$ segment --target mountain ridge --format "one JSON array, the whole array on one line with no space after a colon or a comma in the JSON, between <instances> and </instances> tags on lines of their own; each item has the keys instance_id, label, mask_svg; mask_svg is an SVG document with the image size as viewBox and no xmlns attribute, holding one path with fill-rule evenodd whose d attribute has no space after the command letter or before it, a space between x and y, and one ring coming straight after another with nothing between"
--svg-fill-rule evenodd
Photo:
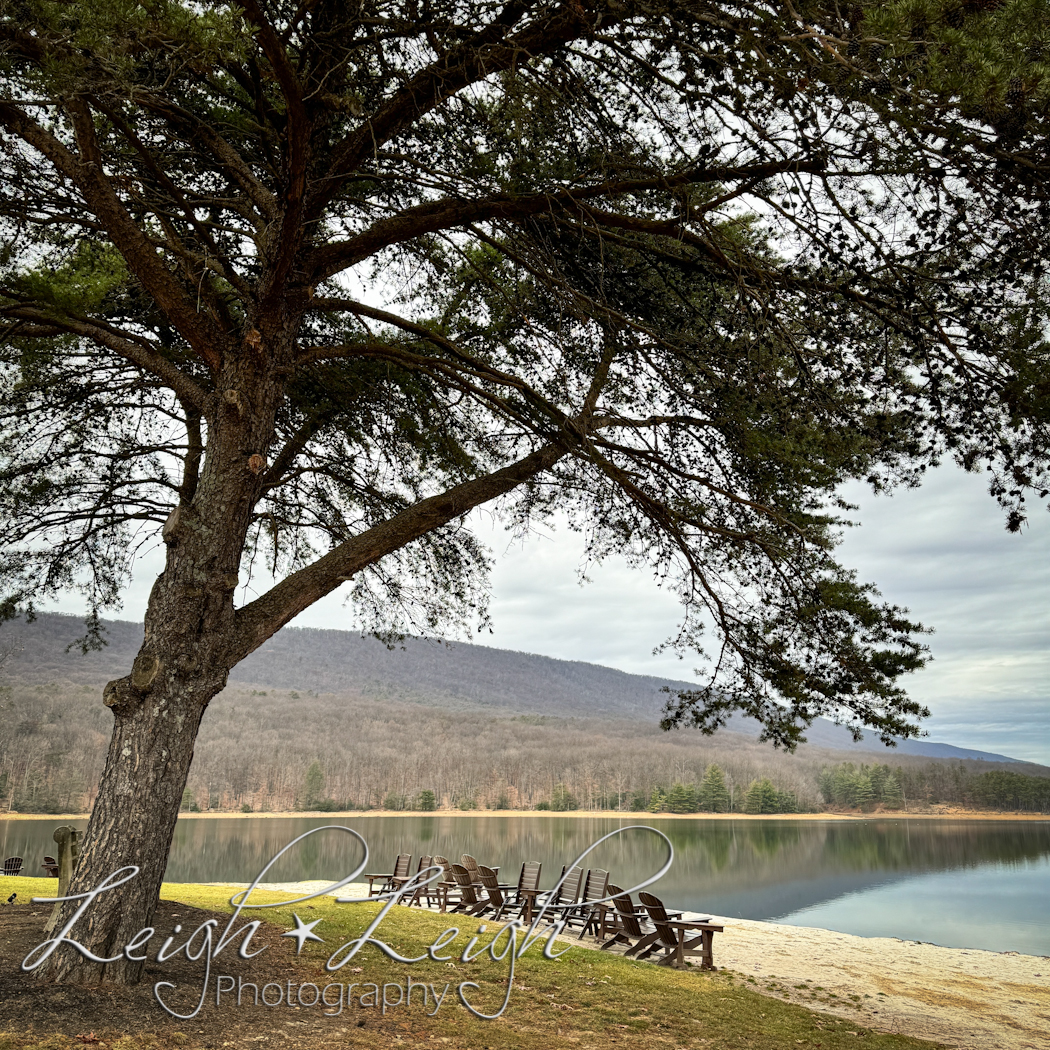
<instances>
[{"instance_id":1,"label":"mountain ridge","mask_svg":"<svg viewBox=\"0 0 1050 1050\"><path fill-rule=\"evenodd\" d=\"M354 692L364 697L452 708L463 707L528 714L655 721L663 708L664 690L690 689L692 683L623 671L601 665L479 645L468 642L408 638L392 649L373 637L333 629L286 627L233 669L230 682L320 693ZM65 647L83 633L82 623L73 615L41 612L33 623L14 621L0 628L0 643L16 646L7 664L8 673L38 680L56 675L90 684L126 673L142 641L142 625L120 620L104 622L108 646L100 652L70 653ZM810 747L888 756L896 754L1002 763L1021 763L1008 756L929 740L901 739L892 751L876 740L855 742L847 729L826 719L817 719L805 734ZM757 722L736 715L723 731L756 738L759 730Z\"/></svg>"}]
</instances>

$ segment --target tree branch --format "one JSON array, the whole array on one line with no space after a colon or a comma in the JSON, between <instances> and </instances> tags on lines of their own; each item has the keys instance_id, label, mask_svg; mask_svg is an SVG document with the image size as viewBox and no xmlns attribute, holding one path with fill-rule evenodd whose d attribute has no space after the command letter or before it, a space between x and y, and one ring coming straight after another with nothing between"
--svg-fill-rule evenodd
<instances>
[{"instance_id":1,"label":"tree branch","mask_svg":"<svg viewBox=\"0 0 1050 1050\"><path fill-rule=\"evenodd\" d=\"M232 665L244 658L301 612L362 570L409 543L511 490L550 468L568 452L567 445L552 443L541 448L516 463L486 476L464 483L438 495L425 499L345 542L307 567L292 574L236 613L236 639L229 657Z\"/></svg>"},{"instance_id":2,"label":"tree branch","mask_svg":"<svg viewBox=\"0 0 1050 1050\"><path fill-rule=\"evenodd\" d=\"M670 191L684 186L740 180L754 182L780 174L819 173L827 169L824 161L789 160L736 167L697 167L674 175L631 180L616 180L574 189L566 188L538 194L521 195L501 194L481 200L467 201L445 198L404 210L398 214L378 221L349 240L326 245L314 252L307 265L318 282L364 260L383 248L428 234L492 219L516 220L595 198L624 196L658 190ZM681 226L669 223L658 223L649 231L675 235Z\"/></svg>"},{"instance_id":3,"label":"tree branch","mask_svg":"<svg viewBox=\"0 0 1050 1050\"><path fill-rule=\"evenodd\" d=\"M210 394L191 377L154 350L147 341L132 337L106 326L101 321L65 314L57 318L38 307L29 305L14 305L0 309L0 315L37 326L36 330L16 330L7 334L10 339L19 335L52 337L57 334L66 333L84 337L115 352L131 363L156 377L183 401L201 412L207 409L211 400Z\"/></svg>"},{"instance_id":4,"label":"tree branch","mask_svg":"<svg viewBox=\"0 0 1050 1050\"><path fill-rule=\"evenodd\" d=\"M308 209L308 220L318 216L340 191L343 183L380 146L404 128L467 86L493 73L511 68L515 63L532 56L549 53L593 26L596 14L580 0L569 0L512 38L506 34L529 11L530 3L509 2L491 23L468 40L446 52L441 58L404 85L368 119L333 149L332 163L311 196Z\"/></svg>"},{"instance_id":5,"label":"tree branch","mask_svg":"<svg viewBox=\"0 0 1050 1050\"><path fill-rule=\"evenodd\" d=\"M67 103L81 152L79 156L15 105L0 101L0 124L45 156L58 172L76 186L137 278L177 330L214 373L220 368L220 356L215 347L222 346L222 337L213 330L169 272L149 241L121 203L104 171L90 111L82 99L73 99Z\"/></svg>"}]
</instances>

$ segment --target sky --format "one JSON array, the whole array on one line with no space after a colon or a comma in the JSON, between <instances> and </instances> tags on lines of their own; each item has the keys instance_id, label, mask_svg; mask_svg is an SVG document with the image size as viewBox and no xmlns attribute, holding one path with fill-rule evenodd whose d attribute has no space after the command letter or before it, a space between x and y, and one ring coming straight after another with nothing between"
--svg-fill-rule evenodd
<instances>
[{"instance_id":1,"label":"sky","mask_svg":"<svg viewBox=\"0 0 1050 1050\"><path fill-rule=\"evenodd\" d=\"M1005 532L1003 513L987 492L986 478L946 465L932 471L921 488L875 497L860 484L842 493L860 506L838 552L841 561L878 586L885 599L908 608L913 617L936 630L928 640L934 660L907 680L908 693L932 709L925 726L933 740L1050 764L1050 513L1033 504L1030 521L1019 535ZM650 575L614 558L588 569L588 583L578 582L583 540L565 527L515 543L481 510L471 523L496 554L491 611L494 631L472 639L484 645L606 665L626 671L690 681L694 665L670 652L655 656L652 650L674 632L681 611L675 597L659 587ZM152 581L161 564L158 547L141 560L117 618L141 620ZM351 613L336 593L295 619L296 626L353 629ZM50 606L68 612L81 612L76 596Z\"/></svg>"}]
</instances>

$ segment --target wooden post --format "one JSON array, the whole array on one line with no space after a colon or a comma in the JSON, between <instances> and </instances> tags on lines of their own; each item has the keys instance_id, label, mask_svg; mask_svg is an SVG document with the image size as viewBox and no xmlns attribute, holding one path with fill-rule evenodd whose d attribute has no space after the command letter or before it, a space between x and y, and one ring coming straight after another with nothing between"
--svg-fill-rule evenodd
<instances>
[{"instance_id":1,"label":"wooden post","mask_svg":"<svg viewBox=\"0 0 1050 1050\"><path fill-rule=\"evenodd\" d=\"M59 883L57 897L64 897L68 891L69 886L79 853L79 842L80 832L69 826L60 826L53 834L53 838L57 845L57 857L59 872ZM52 933L61 911L61 903L55 903L44 932Z\"/></svg>"}]
</instances>

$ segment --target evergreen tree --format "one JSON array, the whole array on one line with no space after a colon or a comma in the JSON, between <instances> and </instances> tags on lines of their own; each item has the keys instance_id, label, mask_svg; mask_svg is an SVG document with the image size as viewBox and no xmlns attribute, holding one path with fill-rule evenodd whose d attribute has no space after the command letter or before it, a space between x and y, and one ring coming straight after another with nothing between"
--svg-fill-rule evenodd
<instances>
[{"instance_id":1,"label":"evergreen tree","mask_svg":"<svg viewBox=\"0 0 1050 1050\"><path fill-rule=\"evenodd\" d=\"M436 810L436 796L433 790L425 789L419 793L418 800L418 807L420 811L429 812Z\"/></svg>"},{"instance_id":2,"label":"evergreen tree","mask_svg":"<svg viewBox=\"0 0 1050 1050\"><path fill-rule=\"evenodd\" d=\"M869 811L874 807L876 800L876 795L869 776L864 770L856 774L852 805L864 811Z\"/></svg>"},{"instance_id":3,"label":"evergreen tree","mask_svg":"<svg viewBox=\"0 0 1050 1050\"><path fill-rule=\"evenodd\" d=\"M574 810L578 808L578 800L564 785L559 783L555 786L551 800L551 810L560 812Z\"/></svg>"},{"instance_id":4,"label":"evergreen tree","mask_svg":"<svg viewBox=\"0 0 1050 1050\"><path fill-rule=\"evenodd\" d=\"M771 814L779 812L779 794L771 781L767 778L762 778L752 782L748 789L744 802L744 812L750 814Z\"/></svg>"},{"instance_id":5,"label":"evergreen tree","mask_svg":"<svg viewBox=\"0 0 1050 1050\"><path fill-rule=\"evenodd\" d=\"M695 786L676 782L669 791L666 801L667 811L677 814L695 812L697 808L697 796Z\"/></svg>"},{"instance_id":6,"label":"evergreen tree","mask_svg":"<svg viewBox=\"0 0 1050 1050\"><path fill-rule=\"evenodd\" d=\"M882 801L887 809L896 810L903 808L903 793L899 780L895 774L891 772L885 780L882 789Z\"/></svg>"},{"instance_id":7,"label":"evergreen tree","mask_svg":"<svg viewBox=\"0 0 1050 1050\"><path fill-rule=\"evenodd\" d=\"M729 794L722 769L717 765L712 763L707 768L700 785L698 796L698 805L701 810L707 812L719 813L728 812L730 805Z\"/></svg>"},{"instance_id":8,"label":"evergreen tree","mask_svg":"<svg viewBox=\"0 0 1050 1050\"><path fill-rule=\"evenodd\" d=\"M150 592L141 652L100 698L114 716L110 752L70 893L84 892L132 862L139 877L91 906L98 945L128 943L153 915L201 718L235 666L311 605L347 584L360 624L387 637L410 630L434 634L485 622L487 551L462 523L472 508L494 504L517 523L568 512L589 528L593 555L629 550L670 578L685 606L675 644L690 652L703 624L721 651L710 675L672 697L663 724L716 729L736 710L757 718L769 740L794 747L815 715L830 714L885 738L914 734L925 711L900 684L926 660L922 627L835 561L836 494L853 478L881 487L913 479L945 452L968 468L989 467L1011 529L1023 524L1026 491L1047 492L1047 354L1042 284L1049 215L1026 199L1045 167L1043 62L1005 83L982 52L1002 37L1011 69L1025 5L1010 0L963 45L936 19L912 20L913 4L740 4L737 0L493 5L475 0L393 1L382 9L333 1L213 4L0 0L0 242L0 614L11 615L76 584L87 594L86 648L101 644L100 612L118 603L143 528L164 541L165 567ZM105 966L62 948L46 964L53 978L135 981L143 962L124 956ZM989 111L970 116L974 96L952 94L970 52ZM254 597L247 578L262 563L277 582Z\"/></svg>"},{"instance_id":9,"label":"evergreen tree","mask_svg":"<svg viewBox=\"0 0 1050 1050\"><path fill-rule=\"evenodd\" d=\"M315 760L308 768L304 778L304 790L302 808L308 810L314 810L318 808L323 796L325 783L325 776L320 762Z\"/></svg>"},{"instance_id":10,"label":"evergreen tree","mask_svg":"<svg viewBox=\"0 0 1050 1050\"><path fill-rule=\"evenodd\" d=\"M666 811L667 807L667 796L661 788L657 787L652 790L647 805L648 812L657 813Z\"/></svg>"}]
</instances>

